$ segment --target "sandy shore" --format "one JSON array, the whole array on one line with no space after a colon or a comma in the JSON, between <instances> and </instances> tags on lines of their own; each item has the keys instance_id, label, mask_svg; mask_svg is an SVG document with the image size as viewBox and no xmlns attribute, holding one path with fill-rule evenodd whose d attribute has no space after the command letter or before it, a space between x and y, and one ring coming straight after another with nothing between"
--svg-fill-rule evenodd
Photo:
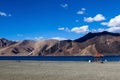
<instances>
[{"instance_id":1,"label":"sandy shore","mask_svg":"<svg viewBox=\"0 0 120 80\"><path fill-rule=\"evenodd\" d=\"M20 61L22 62L14 61L0 61L0 80L120 80L120 62L110 62L102 64L98 63L79 62L65 62L47 61Z\"/></svg>"}]
</instances>

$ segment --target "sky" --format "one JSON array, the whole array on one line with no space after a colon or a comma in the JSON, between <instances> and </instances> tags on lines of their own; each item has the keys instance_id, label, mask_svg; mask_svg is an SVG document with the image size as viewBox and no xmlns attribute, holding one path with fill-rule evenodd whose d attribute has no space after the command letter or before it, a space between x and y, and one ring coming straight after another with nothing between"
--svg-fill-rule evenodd
<instances>
[{"instance_id":1,"label":"sky","mask_svg":"<svg viewBox=\"0 0 120 80\"><path fill-rule=\"evenodd\" d=\"M6 38L10 40L22 40L29 39L33 40L50 39L57 39L62 40L67 39L71 39L73 40L81 37L90 32L100 32L104 31L115 32L119 33L120 31L120 9L119 4L120 6L120 0L0 0L0 37L2 38Z\"/></svg>"}]
</instances>

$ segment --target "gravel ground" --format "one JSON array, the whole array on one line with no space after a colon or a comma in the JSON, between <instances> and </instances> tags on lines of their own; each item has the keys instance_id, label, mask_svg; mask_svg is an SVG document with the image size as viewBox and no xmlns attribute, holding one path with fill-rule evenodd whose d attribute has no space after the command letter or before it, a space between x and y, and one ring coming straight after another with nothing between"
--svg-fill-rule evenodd
<instances>
[{"instance_id":1,"label":"gravel ground","mask_svg":"<svg viewBox=\"0 0 120 80\"><path fill-rule=\"evenodd\" d=\"M0 61L0 80L120 80L120 62L108 62L103 64L97 63L79 62L65 61L67 62L47 61L20 61L22 62L16 61Z\"/></svg>"}]
</instances>

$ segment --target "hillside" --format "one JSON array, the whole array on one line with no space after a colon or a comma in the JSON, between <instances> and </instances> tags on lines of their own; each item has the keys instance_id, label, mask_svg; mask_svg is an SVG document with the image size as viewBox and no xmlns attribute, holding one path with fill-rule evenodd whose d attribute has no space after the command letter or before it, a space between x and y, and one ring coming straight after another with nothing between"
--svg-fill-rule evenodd
<instances>
[{"instance_id":1,"label":"hillside","mask_svg":"<svg viewBox=\"0 0 120 80\"><path fill-rule=\"evenodd\" d=\"M0 41L0 55L3 56L83 56L94 55L96 53L100 53L104 55L120 55L120 34L118 33L112 33L104 31L105 32L93 33L89 33L82 37L75 40L65 40L61 41L55 40L41 40L37 41L27 40L19 41L17 42L8 40L4 38L1 38Z\"/></svg>"}]
</instances>

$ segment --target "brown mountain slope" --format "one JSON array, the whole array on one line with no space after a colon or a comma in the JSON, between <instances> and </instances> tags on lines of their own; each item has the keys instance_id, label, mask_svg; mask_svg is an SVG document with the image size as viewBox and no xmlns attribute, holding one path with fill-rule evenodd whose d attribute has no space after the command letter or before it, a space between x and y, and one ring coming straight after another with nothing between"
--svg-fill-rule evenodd
<instances>
[{"instance_id":1,"label":"brown mountain slope","mask_svg":"<svg viewBox=\"0 0 120 80\"><path fill-rule=\"evenodd\" d=\"M89 56L90 55L94 55L94 54L99 52L96 50L95 44L91 45L90 45L82 50L81 53L81 55L85 56L88 55Z\"/></svg>"},{"instance_id":2,"label":"brown mountain slope","mask_svg":"<svg viewBox=\"0 0 120 80\"><path fill-rule=\"evenodd\" d=\"M17 42L16 43L9 46L5 47L1 49L0 50L0 54L4 56L12 56L10 55L15 56L24 56L28 55L28 53L32 52L34 50L33 45L34 45L34 41L29 40L26 40Z\"/></svg>"},{"instance_id":3,"label":"brown mountain slope","mask_svg":"<svg viewBox=\"0 0 120 80\"><path fill-rule=\"evenodd\" d=\"M88 46L91 45L95 44L95 47L98 52L103 54L106 55L120 55L120 36L105 35L104 35L100 35L102 36L96 36L93 38L89 39L84 42L80 43L81 47L82 45L82 49L83 49Z\"/></svg>"},{"instance_id":4,"label":"brown mountain slope","mask_svg":"<svg viewBox=\"0 0 120 80\"><path fill-rule=\"evenodd\" d=\"M120 34L116 33L105 32L101 32L99 33L89 33L86 35L78 39L74 40L65 40L61 41L55 40L43 40L37 41L27 40L15 42L16 41L10 41L4 38L0 39L0 55L7 56L78 56L93 55L95 53L101 53L105 55L120 55Z\"/></svg>"},{"instance_id":5,"label":"brown mountain slope","mask_svg":"<svg viewBox=\"0 0 120 80\"><path fill-rule=\"evenodd\" d=\"M78 53L79 52L75 52L79 50L75 50L73 49L77 49L80 47L76 45L78 44L76 44L70 40L61 41L55 40L46 40L44 41L37 41L35 45L35 49L33 53L36 55L47 56L45 55L50 56L61 56L70 55L74 55L74 53Z\"/></svg>"},{"instance_id":6,"label":"brown mountain slope","mask_svg":"<svg viewBox=\"0 0 120 80\"><path fill-rule=\"evenodd\" d=\"M0 49L14 44L17 42L14 41L10 41L4 38L0 38Z\"/></svg>"}]
</instances>

